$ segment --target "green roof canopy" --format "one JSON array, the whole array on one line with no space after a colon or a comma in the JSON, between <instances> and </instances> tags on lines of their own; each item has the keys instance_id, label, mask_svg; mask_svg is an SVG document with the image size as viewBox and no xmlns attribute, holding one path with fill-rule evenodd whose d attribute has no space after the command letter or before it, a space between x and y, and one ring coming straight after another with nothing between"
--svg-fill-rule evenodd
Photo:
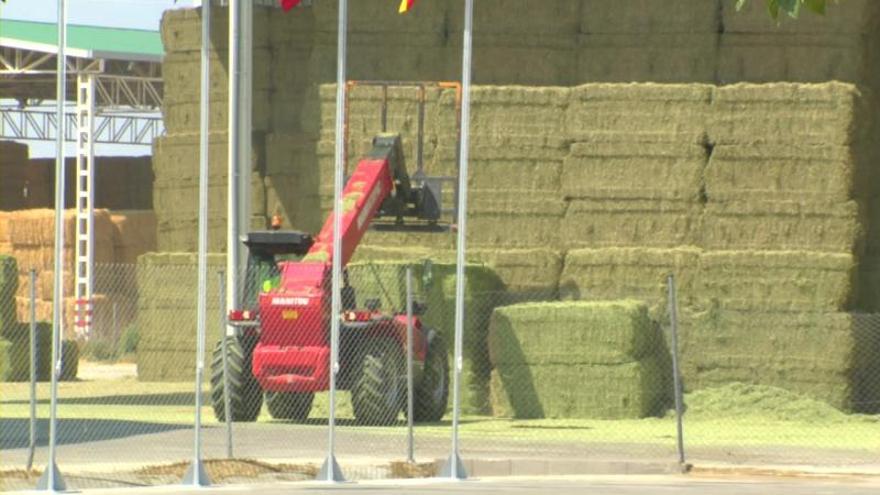
<instances>
[{"instance_id":1,"label":"green roof canopy","mask_svg":"<svg viewBox=\"0 0 880 495\"><path fill-rule=\"evenodd\" d=\"M67 38L67 55L84 58L147 61L161 62L164 52L159 32L135 29L127 29L91 26L68 25ZM0 46L30 50L47 53L57 53L57 24L51 23L0 19Z\"/></svg>"}]
</instances>

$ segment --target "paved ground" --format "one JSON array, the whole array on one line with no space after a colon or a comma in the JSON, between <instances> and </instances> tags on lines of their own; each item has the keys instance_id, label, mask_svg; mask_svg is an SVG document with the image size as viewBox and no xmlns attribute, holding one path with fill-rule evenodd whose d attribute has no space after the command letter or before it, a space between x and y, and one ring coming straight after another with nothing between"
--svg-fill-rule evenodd
<instances>
[{"instance_id":1,"label":"paved ground","mask_svg":"<svg viewBox=\"0 0 880 495\"><path fill-rule=\"evenodd\" d=\"M244 495L255 494L266 495L297 494L308 495L356 493L368 493L372 495L445 494L493 494L540 495L551 493L555 495L578 495L588 493L592 495L664 495L668 494L709 495L873 495L880 491L880 480L867 478L800 479L796 478L709 478L689 476L593 476L587 477L512 479L488 479L460 482L440 481L367 482L328 486L316 483L283 483L198 489L179 487L159 487L147 489L125 489L124 495L154 495L170 493L196 493L208 495ZM98 495L107 494L111 490L90 490L81 493Z\"/></svg>"}]
</instances>

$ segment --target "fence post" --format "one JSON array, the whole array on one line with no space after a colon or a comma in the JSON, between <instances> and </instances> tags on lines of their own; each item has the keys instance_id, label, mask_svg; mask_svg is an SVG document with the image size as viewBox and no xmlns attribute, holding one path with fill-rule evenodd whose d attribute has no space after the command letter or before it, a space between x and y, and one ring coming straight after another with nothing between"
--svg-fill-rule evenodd
<instances>
[{"instance_id":1,"label":"fence post","mask_svg":"<svg viewBox=\"0 0 880 495\"><path fill-rule=\"evenodd\" d=\"M407 326L407 422L408 433L407 458L409 463L414 463L414 387L413 364L413 303L412 280L412 268L407 266L406 273L406 298Z\"/></svg>"},{"instance_id":2,"label":"fence post","mask_svg":"<svg viewBox=\"0 0 880 495\"><path fill-rule=\"evenodd\" d=\"M31 268L29 274L30 290L29 294L30 324L30 387L29 410L29 440L27 464L27 471L30 471L33 467L36 446L37 410L36 405L37 383L37 369L39 365L38 346L38 340L36 334L36 282L37 276L35 268Z\"/></svg>"},{"instance_id":3,"label":"fence post","mask_svg":"<svg viewBox=\"0 0 880 495\"><path fill-rule=\"evenodd\" d=\"M686 460L684 447L683 424L683 406L682 387L680 377L680 371L678 359L678 335L677 296L676 291L675 276L671 274L667 277L668 300L668 309L670 322L671 338L671 350L673 373L674 396L676 413L678 461L683 473L688 470Z\"/></svg>"},{"instance_id":4,"label":"fence post","mask_svg":"<svg viewBox=\"0 0 880 495\"><path fill-rule=\"evenodd\" d=\"M222 359L223 381L224 416L226 427L226 455L228 459L233 459L233 435L232 422L231 399L229 391L229 385L228 354L228 339L233 336L227 334L225 299L225 295L226 289L225 284L226 280L224 270L218 270L219 281L221 336L221 347Z\"/></svg>"}]
</instances>

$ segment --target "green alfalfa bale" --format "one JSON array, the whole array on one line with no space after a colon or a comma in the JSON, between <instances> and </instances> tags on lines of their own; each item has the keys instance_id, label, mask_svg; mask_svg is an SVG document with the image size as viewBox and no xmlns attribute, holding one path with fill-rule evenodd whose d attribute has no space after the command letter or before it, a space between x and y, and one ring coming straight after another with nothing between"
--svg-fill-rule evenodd
<instances>
[{"instance_id":1,"label":"green alfalfa bale","mask_svg":"<svg viewBox=\"0 0 880 495\"><path fill-rule=\"evenodd\" d=\"M865 137L868 126L861 126L857 124L869 107L867 100L856 86L838 81L816 84L792 83L752 84L745 83L715 87L712 91L711 116L708 127L710 141L717 144L788 143L800 143L807 142L837 145L853 143Z\"/></svg>"},{"instance_id":2,"label":"green alfalfa bale","mask_svg":"<svg viewBox=\"0 0 880 495\"><path fill-rule=\"evenodd\" d=\"M745 201L709 202L705 207L702 224L702 245L708 249L729 250L733 249L752 250L799 250L860 253L863 249L867 222L861 205L855 201L841 202L766 201Z\"/></svg>"},{"instance_id":3,"label":"green alfalfa bale","mask_svg":"<svg viewBox=\"0 0 880 495\"><path fill-rule=\"evenodd\" d=\"M521 419L557 418L602 419L634 419L660 415L668 406L667 376L672 372L655 356L639 362L609 365L513 365L494 369L491 378L491 395L493 416Z\"/></svg>"},{"instance_id":4,"label":"green alfalfa bale","mask_svg":"<svg viewBox=\"0 0 880 495\"><path fill-rule=\"evenodd\" d=\"M492 415L492 409L490 395L490 377L491 369L486 358L482 360L470 357L462 360L461 389L461 406L463 414L476 415ZM449 407L451 411L451 394Z\"/></svg>"},{"instance_id":5,"label":"green alfalfa bale","mask_svg":"<svg viewBox=\"0 0 880 495\"><path fill-rule=\"evenodd\" d=\"M490 135L518 135L563 136L565 127L565 110L569 103L570 89L557 87L493 86L478 86L473 89L472 98L473 103L472 126L479 134Z\"/></svg>"},{"instance_id":6,"label":"green alfalfa bale","mask_svg":"<svg viewBox=\"0 0 880 495\"><path fill-rule=\"evenodd\" d=\"M10 256L0 255L0 335L5 336L14 329L16 322L16 311L15 298L18 287L18 267L16 259Z\"/></svg>"},{"instance_id":7,"label":"green alfalfa bale","mask_svg":"<svg viewBox=\"0 0 880 495\"><path fill-rule=\"evenodd\" d=\"M682 310L679 319L679 337L682 355L705 364L737 356L747 357L751 356L769 366L776 366L796 360L811 363L815 368L841 371L853 368L856 364L858 349L863 346L855 321L850 313L834 312L830 313L822 312L743 311L718 307L708 311Z\"/></svg>"},{"instance_id":8,"label":"green alfalfa bale","mask_svg":"<svg viewBox=\"0 0 880 495\"><path fill-rule=\"evenodd\" d=\"M608 198L633 199L670 199L692 201L699 200L703 172L708 157L705 146L693 143L644 143L634 147L631 141L622 139L618 142L597 142L577 143L572 146L571 153L565 160L562 172L562 192L567 198L598 199Z\"/></svg>"},{"instance_id":9,"label":"green alfalfa bale","mask_svg":"<svg viewBox=\"0 0 880 495\"><path fill-rule=\"evenodd\" d=\"M31 351L30 346L30 325L26 323L15 324L16 330L6 337L6 341L10 343L8 368L3 381L28 381L30 376ZM52 338L52 323L40 322L35 327L36 347L37 381L48 381L51 372Z\"/></svg>"},{"instance_id":10,"label":"green alfalfa bale","mask_svg":"<svg viewBox=\"0 0 880 495\"><path fill-rule=\"evenodd\" d=\"M877 315L858 313L787 312L745 311L718 308L704 312L682 311L680 318L680 358L686 387L690 390L736 381L775 386L804 393L847 411L876 412L880 390L877 378L880 374L875 356L880 350L880 320Z\"/></svg>"},{"instance_id":11,"label":"green alfalfa bale","mask_svg":"<svg viewBox=\"0 0 880 495\"><path fill-rule=\"evenodd\" d=\"M582 199L570 201L566 212L560 224L562 242L571 248L592 247L646 247L669 248L685 245L698 245L702 222L702 206L696 202L655 199L616 199L612 197L616 191L596 192L609 195L608 199Z\"/></svg>"},{"instance_id":12,"label":"green alfalfa bale","mask_svg":"<svg viewBox=\"0 0 880 495\"><path fill-rule=\"evenodd\" d=\"M705 183L706 193L710 201L747 201L772 199L830 203L847 201L854 197L866 197L870 192L870 182L858 179L856 150L850 146L804 143L786 144L764 143L745 145L720 145L715 147L705 171Z\"/></svg>"},{"instance_id":13,"label":"green alfalfa bale","mask_svg":"<svg viewBox=\"0 0 880 495\"><path fill-rule=\"evenodd\" d=\"M489 320L495 306L503 303L505 295L503 284L491 268L482 265L468 264L465 268L465 276L463 345L465 357L471 360L477 366L489 366L487 340ZM422 279L425 301L427 310L422 317L424 323L440 332L447 342L454 342L456 304L456 265L452 263L434 263L423 268Z\"/></svg>"},{"instance_id":14,"label":"green alfalfa bale","mask_svg":"<svg viewBox=\"0 0 880 495\"><path fill-rule=\"evenodd\" d=\"M681 367L685 387L689 390L698 390L725 385L737 382L778 387L823 401L843 411L869 410L869 407L860 406L857 410L853 401L858 389L849 372L836 370L817 369L807 362L787 362L781 367L764 365L760 360L754 357L733 357L725 362L705 365L686 360L682 360ZM871 400L876 403L876 396Z\"/></svg>"},{"instance_id":15,"label":"green alfalfa bale","mask_svg":"<svg viewBox=\"0 0 880 495\"><path fill-rule=\"evenodd\" d=\"M625 300L621 301L526 303L497 308L493 312L490 325L489 348L492 365L498 368L513 365L548 365L619 364L637 361L658 351L662 337L657 327L649 317L647 304L639 301Z\"/></svg>"},{"instance_id":16,"label":"green alfalfa bale","mask_svg":"<svg viewBox=\"0 0 880 495\"><path fill-rule=\"evenodd\" d=\"M566 203L557 194L524 194L520 192L511 192L491 190L473 190L468 209L468 244L473 247L512 248L528 248L544 245L556 245L561 241L560 228L566 209Z\"/></svg>"},{"instance_id":17,"label":"green alfalfa bale","mask_svg":"<svg viewBox=\"0 0 880 495\"><path fill-rule=\"evenodd\" d=\"M555 299L558 294L558 287L563 265L563 252L550 248L508 249L477 248L467 250L469 261L483 264L491 267L501 281L508 293L528 298Z\"/></svg>"},{"instance_id":18,"label":"green alfalfa bale","mask_svg":"<svg viewBox=\"0 0 880 495\"><path fill-rule=\"evenodd\" d=\"M666 281L669 274L675 274L678 291L679 303L684 306L692 303L696 286L701 250L694 247L681 247L669 249L647 248L612 248L571 250L567 253L560 281L560 297L569 300L616 300L630 298L646 301L652 310L665 306L667 295Z\"/></svg>"},{"instance_id":19,"label":"green alfalfa bale","mask_svg":"<svg viewBox=\"0 0 880 495\"><path fill-rule=\"evenodd\" d=\"M831 311L850 309L857 300L857 264L852 254L799 251L709 251L701 254L697 291L697 304L703 307L709 307L719 302L729 309Z\"/></svg>"},{"instance_id":20,"label":"green alfalfa bale","mask_svg":"<svg viewBox=\"0 0 880 495\"><path fill-rule=\"evenodd\" d=\"M702 143L705 139L705 123L708 118L713 86L701 84L660 84L650 83L624 84L596 83L582 85L571 90L571 103L566 112L566 136L572 139L585 141L594 140L597 136L626 134L633 141Z\"/></svg>"}]
</instances>

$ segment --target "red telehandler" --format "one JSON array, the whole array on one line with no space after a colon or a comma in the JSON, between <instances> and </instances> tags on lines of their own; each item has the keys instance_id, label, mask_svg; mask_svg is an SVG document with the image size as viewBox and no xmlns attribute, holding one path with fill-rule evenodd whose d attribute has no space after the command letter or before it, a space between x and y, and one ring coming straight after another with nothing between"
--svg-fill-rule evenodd
<instances>
[{"instance_id":1,"label":"red telehandler","mask_svg":"<svg viewBox=\"0 0 880 495\"><path fill-rule=\"evenodd\" d=\"M244 237L249 253L244 305L254 309L229 311L229 321L238 333L216 347L212 364L212 403L217 420L226 420L222 349L226 349L231 418L235 421L255 421L259 415L264 398L271 417L299 422L308 418L315 393L329 390L330 364L330 318L340 318L340 368L336 379L340 390L351 390L354 418L361 424L383 425L393 423L405 408L406 382L407 315L402 311L391 314L380 312L375 301L368 302L365 308L358 308L354 288L349 285L347 275L342 290L343 313L331 315L331 275L334 232L332 214L317 236L288 231L253 232ZM413 229L443 230L436 226L441 215L439 183L424 177L410 178L405 168L400 135L383 133L374 139L371 152L360 161L344 188L340 237L343 268L350 260L357 246L375 218L392 218L394 227L406 230L404 219L417 219ZM425 422L440 421L447 408L449 376L447 350L440 333L423 325L418 315L425 308L418 306L413 317L413 357L415 366L414 421ZM299 260L283 259L302 256Z\"/></svg>"}]
</instances>

